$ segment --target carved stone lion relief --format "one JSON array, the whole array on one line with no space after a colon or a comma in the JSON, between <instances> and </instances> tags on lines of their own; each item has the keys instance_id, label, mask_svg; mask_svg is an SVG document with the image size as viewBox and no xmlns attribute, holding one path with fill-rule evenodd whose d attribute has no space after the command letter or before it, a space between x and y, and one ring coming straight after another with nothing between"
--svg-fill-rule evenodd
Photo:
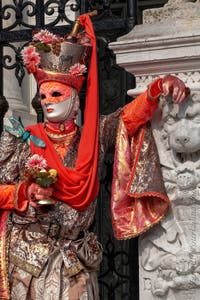
<instances>
[{"instance_id":1,"label":"carved stone lion relief","mask_svg":"<svg viewBox=\"0 0 200 300\"><path fill-rule=\"evenodd\" d=\"M200 195L200 93L196 92L189 96L185 103L179 106L171 103L170 99L163 100L162 105L162 112L158 110L153 123L153 130L159 154L166 189L171 202L171 209L167 217L160 224L144 235L140 240L140 271L141 299L146 300L156 299L177 300L196 300L200 299ZM158 118L162 119L158 123Z\"/></svg>"}]
</instances>

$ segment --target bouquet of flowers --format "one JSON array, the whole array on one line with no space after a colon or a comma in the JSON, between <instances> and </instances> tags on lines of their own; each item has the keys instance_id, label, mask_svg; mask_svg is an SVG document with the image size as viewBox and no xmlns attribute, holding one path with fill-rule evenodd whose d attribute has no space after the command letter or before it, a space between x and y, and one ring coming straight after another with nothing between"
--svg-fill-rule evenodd
<instances>
[{"instance_id":1,"label":"bouquet of flowers","mask_svg":"<svg viewBox=\"0 0 200 300\"><path fill-rule=\"evenodd\" d=\"M52 184L56 182L58 175L57 170L50 168L48 168L46 159L38 154L34 154L26 161L24 176L26 181L33 182L44 188L50 187L51 185ZM38 201L39 204L54 204L56 201L52 199L46 199Z\"/></svg>"}]
</instances>

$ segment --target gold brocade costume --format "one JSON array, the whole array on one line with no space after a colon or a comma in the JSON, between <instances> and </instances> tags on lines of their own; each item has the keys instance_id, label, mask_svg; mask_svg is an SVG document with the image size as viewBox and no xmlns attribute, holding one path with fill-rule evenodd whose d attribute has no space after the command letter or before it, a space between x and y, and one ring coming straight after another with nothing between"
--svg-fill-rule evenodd
<instances>
[{"instance_id":1,"label":"gold brocade costume","mask_svg":"<svg viewBox=\"0 0 200 300\"><path fill-rule=\"evenodd\" d=\"M89 300L97 300L99 296L98 293L97 274L102 255L102 249L95 234L89 231L94 219L96 201L92 202L90 206L84 211L79 211L62 202L58 201L56 205L47 208L43 207L35 209L30 206L25 212L11 211L7 221L7 240L9 280L12 300L23 300L30 299L37 300L41 299L48 300L52 299L57 300L68 299L76 300L80 299ZM29 146L5 131L1 138L0 152L1 150L0 163L1 170L0 179L1 184L11 184L20 182L23 178L23 172L26 161L30 154ZM100 159L109 148L114 146L118 121L121 110L118 111L108 116L102 116L100 132L101 150ZM63 159L63 163L72 169L76 159L80 137L80 132L79 130L72 136L72 140L67 150ZM54 140L53 142L58 146L59 142ZM108 134L109 131L109 139L104 139Z\"/></svg>"}]
</instances>

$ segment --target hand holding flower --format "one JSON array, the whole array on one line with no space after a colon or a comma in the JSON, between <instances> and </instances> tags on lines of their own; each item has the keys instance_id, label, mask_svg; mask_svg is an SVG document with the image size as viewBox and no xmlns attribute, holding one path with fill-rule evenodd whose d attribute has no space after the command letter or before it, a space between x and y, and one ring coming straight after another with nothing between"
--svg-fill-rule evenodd
<instances>
[{"instance_id":1,"label":"hand holding flower","mask_svg":"<svg viewBox=\"0 0 200 300\"><path fill-rule=\"evenodd\" d=\"M51 185L56 182L57 178L58 175L56 170L54 169L49 169L47 166L47 161L42 157L36 154L33 155L33 156L29 158L26 164L25 172L24 174L25 180L29 182L30 184L27 191L28 197L29 200L31 205L35 207L39 204L40 205L45 204L49 205L50 204L55 204L56 202L57 201L49 197L51 197L53 193L53 189Z\"/></svg>"},{"instance_id":2,"label":"hand holding flower","mask_svg":"<svg viewBox=\"0 0 200 300\"><path fill-rule=\"evenodd\" d=\"M27 193L28 199L31 206L36 207L39 205L40 205L40 201L44 199L47 199L51 197L53 193L53 188L49 187L48 188L44 188L35 183L30 183L32 184L28 186Z\"/></svg>"}]
</instances>

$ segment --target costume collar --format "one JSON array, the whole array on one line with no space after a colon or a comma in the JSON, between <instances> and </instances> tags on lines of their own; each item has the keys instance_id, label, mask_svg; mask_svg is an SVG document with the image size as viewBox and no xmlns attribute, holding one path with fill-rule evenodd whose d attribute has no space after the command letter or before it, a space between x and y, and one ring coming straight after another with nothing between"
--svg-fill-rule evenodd
<instances>
[{"instance_id":1,"label":"costume collar","mask_svg":"<svg viewBox=\"0 0 200 300\"><path fill-rule=\"evenodd\" d=\"M76 129L76 125L74 121L75 120L70 120L72 121L58 122L60 123L46 122L44 123L44 127L46 132L52 134L65 135L70 133Z\"/></svg>"}]
</instances>

